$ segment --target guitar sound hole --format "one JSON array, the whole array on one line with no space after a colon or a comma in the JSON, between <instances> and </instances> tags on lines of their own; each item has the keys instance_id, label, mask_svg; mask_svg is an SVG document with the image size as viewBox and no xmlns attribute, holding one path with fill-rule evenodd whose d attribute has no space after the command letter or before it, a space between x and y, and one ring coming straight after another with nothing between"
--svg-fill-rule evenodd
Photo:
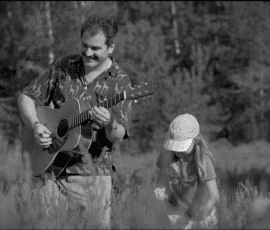
<instances>
[{"instance_id":1,"label":"guitar sound hole","mask_svg":"<svg viewBox=\"0 0 270 230\"><path fill-rule=\"evenodd\" d=\"M64 137L68 131L68 121L66 119L62 119L64 120L61 120L57 128L57 135L60 137Z\"/></svg>"}]
</instances>

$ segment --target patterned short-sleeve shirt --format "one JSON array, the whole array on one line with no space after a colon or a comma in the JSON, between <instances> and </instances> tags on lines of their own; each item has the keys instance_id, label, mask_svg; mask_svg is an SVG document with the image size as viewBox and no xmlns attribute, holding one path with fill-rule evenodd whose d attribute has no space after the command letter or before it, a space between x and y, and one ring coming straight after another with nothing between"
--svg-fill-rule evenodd
<instances>
[{"instance_id":1,"label":"patterned short-sleeve shirt","mask_svg":"<svg viewBox=\"0 0 270 230\"><path fill-rule=\"evenodd\" d=\"M92 106L105 101L122 92L125 90L131 89L131 82L129 77L118 65L112 57L112 64L110 68L103 72L96 78L86 86L84 79L85 72L82 58L80 54L75 55L68 55L62 57L51 64L44 74L32 81L23 91L23 93L29 96L33 99L37 106L51 106L55 109L59 109L69 98L76 98L82 101L86 101ZM123 125L125 129L125 138L129 137L129 131L132 105L132 101L129 100L125 100L109 108L113 117L117 120L117 122ZM106 146L111 149L112 144L106 137L104 127L98 131L97 140L99 151L95 150L91 154L98 156L100 153L102 147ZM86 125L84 127L90 127Z\"/></svg>"}]
</instances>

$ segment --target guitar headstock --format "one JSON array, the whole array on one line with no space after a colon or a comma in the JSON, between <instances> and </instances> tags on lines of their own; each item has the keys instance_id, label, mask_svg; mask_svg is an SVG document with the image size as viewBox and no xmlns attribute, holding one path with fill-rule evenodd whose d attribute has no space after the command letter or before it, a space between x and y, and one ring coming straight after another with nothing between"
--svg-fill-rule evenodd
<instances>
[{"instance_id":1,"label":"guitar headstock","mask_svg":"<svg viewBox=\"0 0 270 230\"><path fill-rule=\"evenodd\" d=\"M132 100L149 96L153 94L154 93L153 88L152 81L150 80L147 81L139 85L135 86L130 90L126 90L126 99Z\"/></svg>"}]
</instances>

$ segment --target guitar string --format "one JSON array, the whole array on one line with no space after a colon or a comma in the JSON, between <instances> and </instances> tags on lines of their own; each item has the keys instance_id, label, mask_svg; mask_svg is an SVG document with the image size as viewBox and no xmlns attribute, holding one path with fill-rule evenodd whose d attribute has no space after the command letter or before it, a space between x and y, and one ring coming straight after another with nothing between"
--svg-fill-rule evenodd
<instances>
[{"instance_id":1,"label":"guitar string","mask_svg":"<svg viewBox=\"0 0 270 230\"><path fill-rule=\"evenodd\" d=\"M65 120L69 121L67 122L70 123L74 124L72 126L72 128L73 128L78 125L82 123L87 120L89 120L89 118L86 119L84 118L85 116L88 117L88 113L85 112L88 110L84 111L77 115L71 117ZM69 125L64 124L61 124L61 122L57 129L58 131L60 130L67 129L65 128ZM111 106L105 106L105 108L109 108L114 105L109 105ZM101 107L102 105L104 108L105 103L101 103ZM119 101L118 100L116 104L122 101L122 100ZM111 104L110 102L109 104ZM87 115L84 115L85 114Z\"/></svg>"},{"instance_id":2,"label":"guitar string","mask_svg":"<svg viewBox=\"0 0 270 230\"><path fill-rule=\"evenodd\" d=\"M105 101L100 103L100 105L104 107L105 103L108 105L104 108L109 108L118 103L124 100L124 96L124 92L122 92ZM71 117L67 119L65 119L69 121L70 124L72 122L76 124L78 124L74 126L74 127L78 125L82 123L80 120L81 120L81 116L85 116L83 114L87 111L84 111L79 114ZM61 130L66 129L66 124L60 124L57 129L58 131ZM117 100L115 102L115 104L113 104L113 100ZM149 91L145 90L145 94L146 93ZM76 123L79 121L79 124ZM123 98L121 98L122 96ZM88 120L87 118L86 120Z\"/></svg>"}]
</instances>

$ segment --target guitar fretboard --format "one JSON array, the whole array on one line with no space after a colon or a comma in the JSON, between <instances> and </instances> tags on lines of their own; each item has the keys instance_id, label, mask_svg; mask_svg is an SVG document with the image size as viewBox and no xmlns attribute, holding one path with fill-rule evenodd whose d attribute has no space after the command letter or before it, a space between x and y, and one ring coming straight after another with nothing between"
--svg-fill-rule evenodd
<instances>
[{"instance_id":1,"label":"guitar fretboard","mask_svg":"<svg viewBox=\"0 0 270 230\"><path fill-rule=\"evenodd\" d=\"M69 129L71 129L81 124L86 121L91 119L90 112L89 114L90 109L89 109L82 112L77 115L73 116L72 117L68 119ZM111 98L100 103L99 105L107 109L110 108L115 105L126 99L125 96L125 92L121 92L123 93L120 93Z\"/></svg>"}]
</instances>

